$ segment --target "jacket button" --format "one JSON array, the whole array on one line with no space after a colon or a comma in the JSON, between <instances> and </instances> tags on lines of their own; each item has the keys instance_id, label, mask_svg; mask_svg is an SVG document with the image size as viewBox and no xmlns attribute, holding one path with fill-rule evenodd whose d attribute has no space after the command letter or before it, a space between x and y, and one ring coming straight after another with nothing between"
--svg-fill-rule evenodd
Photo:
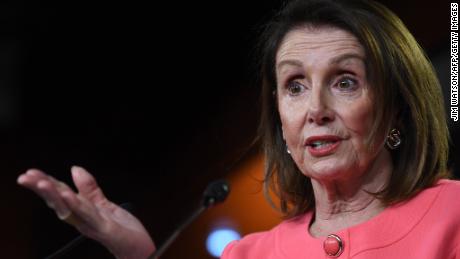
<instances>
[{"instance_id":1,"label":"jacket button","mask_svg":"<svg viewBox=\"0 0 460 259\"><path fill-rule=\"evenodd\" d=\"M343 252L343 243L340 237L334 234L329 234L323 244L325 252L328 256L337 257Z\"/></svg>"}]
</instances>

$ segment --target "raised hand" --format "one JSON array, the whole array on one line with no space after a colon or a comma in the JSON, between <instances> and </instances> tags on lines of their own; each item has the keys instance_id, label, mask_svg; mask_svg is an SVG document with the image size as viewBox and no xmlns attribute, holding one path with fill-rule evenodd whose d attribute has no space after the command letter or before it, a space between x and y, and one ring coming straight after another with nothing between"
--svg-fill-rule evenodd
<instances>
[{"instance_id":1,"label":"raised hand","mask_svg":"<svg viewBox=\"0 0 460 259\"><path fill-rule=\"evenodd\" d=\"M84 235L99 242L112 252L116 257L122 259L147 258L155 249L154 243L146 230L137 218L122 208L108 200L102 192L93 176L81 167L73 166L71 170L73 180L78 192L77 194L66 184L39 170L35 169L31 169L18 177L17 183L33 191L45 200L48 206L54 210L60 219L72 225Z\"/></svg>"}]
</instances>

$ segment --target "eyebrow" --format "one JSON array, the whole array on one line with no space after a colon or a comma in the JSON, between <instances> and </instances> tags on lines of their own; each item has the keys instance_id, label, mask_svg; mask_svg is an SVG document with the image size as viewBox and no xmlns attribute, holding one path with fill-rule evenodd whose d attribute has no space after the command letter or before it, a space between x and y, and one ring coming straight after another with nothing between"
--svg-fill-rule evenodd
<instances>
[{"instance_id":1,"label":"eyebrow","mask_svg":"<svg viewBox=\"0 0 460 259\"><path fill-rule=\"evenodd\" d=\"M337 64L343 62L344 60L351 59L358 59L364 62L364 57L361 55L354 53L348 53L335 57L334 58L330 60L329 64Z\"/></svg>"},{"instance_id":2,"label":"eyebrow","mask_svg":"<svg viewBox=\"0 0 460 259\"><path fill-rule=\"evenodd\" d=\"M354 53L348 53L335 57L334 58L330 60L329 64L337 64L343 62L344 60L351 59L358 59L364 62L364 57L361 55ZM278 69L285 65L289 65L298 67L302 67L303 65L301 61L297 60L282 60L277 66Z\"/></svg>"},{"instance_id":3,"label":"eyebrow","mask_svg":"<svg viewBox=\"0 0 460 259\"><path fill-rule=\"evenodd\" d=\"M285 65L289 65L293 66L302 67L303 65L301 61L297 60L284 60L280 62L277 66L278 70L279 69L283 66Z\"/></svg>"}]
</instances>

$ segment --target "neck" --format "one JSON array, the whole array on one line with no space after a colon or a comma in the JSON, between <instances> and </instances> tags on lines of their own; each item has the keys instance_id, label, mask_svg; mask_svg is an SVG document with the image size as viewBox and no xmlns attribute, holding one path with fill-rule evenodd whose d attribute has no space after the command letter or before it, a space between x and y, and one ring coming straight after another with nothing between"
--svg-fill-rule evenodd
<instances>
[{"instance_id":1,"label":"neck","mask_svg":"<svg viewBox=\"0 0 460 259\"><path fill-rule=\"evenodd\" d=\"M388 181L392 171L392 165L390 155L385 149L376 159L367 172L354 178L327 180L315 179L311 179L315 197L315 217L310 228L310 233L314 236L324 236L345 228L364 222L375 216L384 210L384 204L370 193L378 192L384 188Z\"/></svg>"}]
</instances>

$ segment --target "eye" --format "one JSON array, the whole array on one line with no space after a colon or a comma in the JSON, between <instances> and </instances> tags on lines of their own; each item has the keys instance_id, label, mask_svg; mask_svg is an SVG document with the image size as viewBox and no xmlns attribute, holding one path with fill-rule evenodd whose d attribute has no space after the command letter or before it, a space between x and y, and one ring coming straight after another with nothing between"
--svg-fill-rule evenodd
<instances>
[{"instance_id":1,"label":"eye","mask_svg":"<svg viewBox=\"0 0 460 259\"><path fill-rule=\"evenodd\" d=\"M340 90L351 90L355 89L357 85L357 81L356 80L349 77L343 77L338 81L337 86Z\"/></svg>"},{"instance_id":2,"label":"eye","mask_svg":"<svg viewBox=\"0 0 460 259\"><path fill-rule=\"evenodd\" d=\"M287 89L290 95L295 96L300 94L304 90L304 86L298 82L296 81L290 81L287 86Z\"/></svg>"}]
</instances>

